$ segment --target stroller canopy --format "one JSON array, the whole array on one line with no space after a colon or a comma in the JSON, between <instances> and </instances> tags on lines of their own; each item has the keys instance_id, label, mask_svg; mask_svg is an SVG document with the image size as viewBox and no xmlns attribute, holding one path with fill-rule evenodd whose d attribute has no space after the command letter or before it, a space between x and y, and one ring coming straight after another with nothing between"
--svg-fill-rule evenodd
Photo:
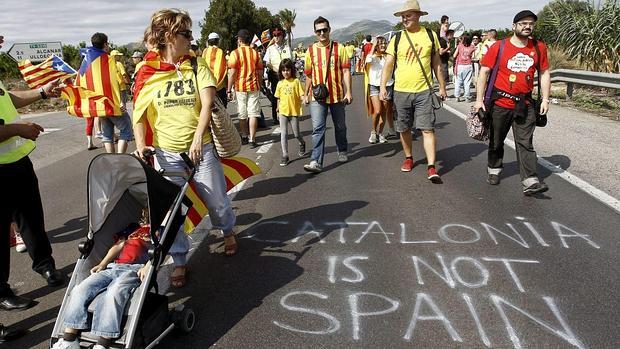
<instances>
[{"instance_id":1,"label":"stroller canopy","mask_svg":"<svg viewBox=\"0 0 620 349\"><path fill-rule=\"evenodd\" d=\"M102 154L95 157L89 165L87 186L88 196L88 215L90 231L94 234L99 231L110 214L126 192L134 199L144 207L148 207L152 234L160 226L175 198L179 193L181 188L167 180L151 167L132 155L124 154Z\"/></svg>"}]
</instances>

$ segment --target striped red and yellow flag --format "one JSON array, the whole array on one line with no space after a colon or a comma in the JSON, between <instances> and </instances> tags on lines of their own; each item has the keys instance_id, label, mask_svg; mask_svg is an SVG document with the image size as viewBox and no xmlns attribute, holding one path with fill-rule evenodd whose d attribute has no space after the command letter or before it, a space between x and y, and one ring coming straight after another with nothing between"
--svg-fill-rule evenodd
<instances>
[{"instance_id":1,"label":"striped red and yellow flag","mask_svg":"<svg viewBox=\"0 0 620 349\"><path fill-rule=\"evenodd\" d=\"M104 51L93 47L89 47L81 50L80 51L84 58L76 79L75 84L68 84L61 92L61 97L68 100L67 112L71 115L83 117L118 116L122 115L120 108L120 89L119 82L117 78L116 61Z\"/></svg>"},{"instance_id":2,"label":"striped red and yellow flag","mask_svg":"<svg viewBox=\"0 0 620 349\"><path fill-rule=\"evenodd\" d=\"M158 51L149 51L145 56L143 62L138 65L135 81L134 100L134 124L142 119L147 130L145 143L152 146L152 130L148 120L149 106L152 102L152 97L159 83L176 76L176 66L162 61ZM261 172L260 168L252 160L241 157L233 157L220 160L222 164L228 191L246 179ZM192 206L188 211L184 224L185 233L191 233L195 228L208 213L207 205L198 194L195 183L191 182L185 195L191 200ZM181 59L181 63L178 68L182 70L192 68L189 62L190 57L186 56Z\"/></svg>"},{"instance_id":3,"label":"striped red and yellow flag","mask_svg":"<svg viewBox=\"0 0 620 349\"><path fill-rule=\"evenodd\" d=\"M227 192L246 179L261 172L260 168L250 159L242 157L233 157L229 158L220 158L221 161L227 186ZM186 233L191 233L208 212L205 202L201 198L197 193L194 183L190 183L186 196L192 201L192 206L188 211L184 225L184 229Z\"/></svg>"},{"instance_id":4,"label":"striped red and yellow flag","mask_svg":"<svg viewBox=\"0 0 620 349\"><path fill-rule=\"evenodd\" d=\"M23 61L18 64L18 67L25 81L31 89L38 88L48 83L57 79L64 80L71 77L77 73L74 69L67 64L60 58L54 55L52 55L42 62L40 64L34 65L28 60Z\"/></svg>"}]
</instances>

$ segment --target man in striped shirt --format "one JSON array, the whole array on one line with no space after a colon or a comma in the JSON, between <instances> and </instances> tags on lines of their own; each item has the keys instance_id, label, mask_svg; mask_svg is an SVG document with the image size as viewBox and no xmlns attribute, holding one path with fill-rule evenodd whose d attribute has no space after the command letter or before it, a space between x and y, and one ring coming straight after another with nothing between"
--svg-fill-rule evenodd
<instances>
[{"instance_id":1,"label":"man in striped shirt","mask_svg":"<svg viewBox=\"0 0 620 349\"><path fill-rule=\"evenodd\" d=\"M238 48L231 53L228 61L229 77L227 92L228 98L232 97L232 89L234 84L237 102L238 114L240 121L241 135L243 144L249 144L254 148L258 146L255 139L258 121L260 114L259 94L263 71L263 65L262 60L257 51L250 47L250 43L252 37L249 31L245 29L241 29L238 33L237 38Z\"/></svg>"},{"instance_id":2,"label":"man in striped shirt","mask_svg":"<svg viewBox=\"0 0 620 349\"><path fill-rule=\"evenodd\" d=\"M318 173L322 171L325 143L326 123L328 108L331 113L335 131L335 135L338 152L338 162L344 163L348 161L347 152L348 145L346 132L345 113L345 104L350 104L352 100L351 86L350 59L343 45L330 40L330 31L329 20L319 16L314 22L314 29L318 42L310 46L305 57L305 73L308 77L306 81L306 94L312 96L312 101L310 105L313 128L312 138L313 142L313 149L310 163L303 166L307 172ZM329 92L324 100L316 100L312 92L318 84L324 84Z\"/></svg>"},{"instance_id":3,"label":"man in striped shirt","mask_svg":"<svg viewBox=\"0 0 620 349\"><path fill-rule=\"evenodd\" d=\"M216 80L216 93L222 102L224 106L227 106L227 94L226 90L227 62L223 50L218 47L220 39L219 34L213 32L208 35L207 45L209 46L203 52L203 57L207 63L207 65L213 74Z\"/></svg>"}]
</instances>

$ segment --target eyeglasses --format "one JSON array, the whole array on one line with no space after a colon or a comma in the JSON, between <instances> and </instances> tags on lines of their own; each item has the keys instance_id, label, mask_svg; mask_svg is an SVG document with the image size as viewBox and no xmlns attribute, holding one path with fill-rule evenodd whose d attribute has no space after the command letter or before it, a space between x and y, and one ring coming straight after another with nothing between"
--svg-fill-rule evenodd
<instances>
[{"instance_id":1,"label":"eyeglasses","mask_svg":"<svg viewBox=\"0 0 620 349\"><path fill-rule=\"evenodd\" d=\"M327 33L331 30L328 28L320 28L322 29L317 29L316 28L315 33L319 35L322 34Z\"/></svg>"},{"instance_id":2,"label":"eyeglasses","mask_svg":"<svg viewBox=\"0 0 620 349\"><path fill-rule=\"evenodd\" d=\"M524 27L528 26L533 27L535 26L536 22L517 22L519 23L515 23L518 25Z\"/></svg>"},{"instance_id":3,"label":"eyeglasses","mask_svg":"<svg viewBox=\"0 0 620 349\"><path fill-rule=\"evenodd\" d=\"M178 33L176 34L181 35L187 39L190 40L193 38L192 35L192 30L187 30L183 31L176 32Z\"/></svg>"}]
</instances>

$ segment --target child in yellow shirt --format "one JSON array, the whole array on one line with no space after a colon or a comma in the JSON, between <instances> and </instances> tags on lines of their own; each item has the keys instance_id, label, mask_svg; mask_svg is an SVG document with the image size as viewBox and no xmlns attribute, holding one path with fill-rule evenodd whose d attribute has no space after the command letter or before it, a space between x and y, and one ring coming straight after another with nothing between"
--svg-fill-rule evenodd
<instances>
[{"instance_id":1,"label":"child in yellow shirt","mask_svg":"<svg viewBox=\"0 0 620 349\"><path fill-rule=\"evenodd\" d=\"M293 61L289 59L285 59L280 63L279 70L279 79L274 96L278 99L278 108L277 108L280 125L282 156L280 166L285 166L289 163L288 148L288 124L290 123L294 134L299 143L299 151L298 155L301 157L305 155L305 143L300 133L299 122L298 117L302 115L302 109L301 102L308 104L307 97L298 78L296 78L296 70Z\"/></svg>"}]
</instances>

